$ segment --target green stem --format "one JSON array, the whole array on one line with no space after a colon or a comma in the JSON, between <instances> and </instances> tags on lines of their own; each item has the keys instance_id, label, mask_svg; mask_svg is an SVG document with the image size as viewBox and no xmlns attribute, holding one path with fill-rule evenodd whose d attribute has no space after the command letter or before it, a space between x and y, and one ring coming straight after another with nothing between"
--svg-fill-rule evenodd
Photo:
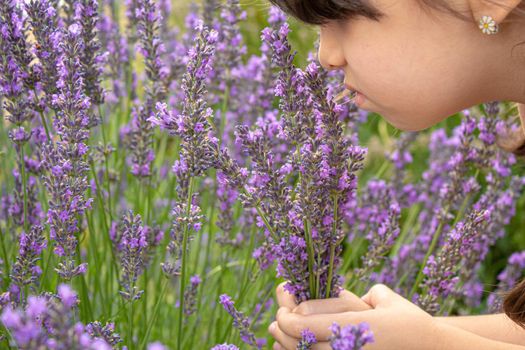
<instances>
[{"instance_id":1,"label":"green stem","mask_svg":"<svg viewBox=\"0 0 525 350\"><path fill-rule=\"evenodd\" d=\"M428 250L427 251L423 260L415 281L409 294L408 300L411 300L413 295L418 289L424 274L423 272L427 262L430 256L434 250L441 235L442 230L444 225L444 219L442 219L439 224L438 229L434 232L432 240ZM448 212L449 205L444 212Z\"/></svg>"},{"instance_id":2,"label":"green stem","mask_svg":"<svg viewBox=\"0 0 525 350\"><path fill-rule=\"evenodd\" d=\"M423 271L430 256L435 248L440 236L445 222L444 217L440 222L438 228L434 234L431 244L425 256L416 278L415 282L410 292L408 299L411 300L412 296L418 289L423 277ZM456 216L454 221L453 226L455 226L462 216L465 210L471 195L470 194L464 197L460 210ZM445 213L449 213L448 212L451 206L450 202L445 209ZM474 177L477 178L481 170L477 169Z\"/></svg>"},{"instance_id":3,"label":"green stem","mask_svg":"<svg viewBox=\"0 0 525 350\"><path fill-rule=\"evenodd\" d=\"M255 210L256 208L258 214L264 222L266 227L270 233L274 241L274 242L279 243L279 240L280 241L278 236L273 229L270 224L259 205L260 204L255 204ZM287 264L285 267L289 275L292 282L296 283L296 281L293 276L294 276L288 266ZM242 191L247 195L247 193L245 189L243 187Z\"/></svg>"},{"instance_id":4,"label":"green stem","mask_svg":"<svg viewBox=\"0 0 525 350\"><path fill-rule=\"evenodd\" d=\"M11 271L8 257L7 252L5 247L4 236L1 226L0 227L0 242L2 247L2 251L4 259L4 263L7 271ZM8 286L9 284L9 274L6 274L4 275L7 281L6 281Z\"/></svg>"},{"instance_id":5,"label":"green stem","mask_svg":"<svg viewBox=\"0 0 525 350\"><path fill-rule=\"evenodd\" d=\"M145 335L140 345L140 349L144 349L148 341L151 331L152 328L155 323L157 315L158 315L160 304L165 294L168 284L169 280L165 279L159 296L155 305L151 320L149 320L147 330Z\"/></svg>"},{"instance_id":6,"label":"green stem","mask_svg":"<svg viewBox=\"0 0 525 350\"><path fill-rule=\"evenodd\" d=\"M325 298L330 298L331 292L332 283L333 271L335 256L336 242L332 242L336 236L337 232L338 209L338 197L336 194L334 197L334 218L332 230L332 240L330 246L330 258L328 274L327 286Z\"/></svg>"},{"instance_id":7,"label":"green stem","mask_svg":"<svg viewBox=\"0 0 525 350\"><path fill-rule=\"evenodd\" d=\"M24 229L27 233L28 227L28 213L27 192L27 181L25 165L24 156L24 148L22 144L20 147L20 158L21 156L20 164L22 180L23 194L23 205Z\"/></svg>"},{"instance_id":8,"label":"green stem","mask_svg":"<svg viewBox=\"0 0 525 350\"><path fill-rule=\"evenodd\" d=\"M82 304L85 305L87 315L86 320L88 319L90 320L94 319L93 314L91 303L90 299L88 294L87 285L85 281L85 276L86 275L82 274L78 277L80 277L80 281L82 290ZM80 245L81 243L80 240L76 246L76 257L78 260L79 265L81 262Z\"/></svg>"},{"instance_id":9,"label":"green stem","mask_svg":"<svg viewBox=\"0 0 525 350\"><path fill-rule=\"evenodd\" d=\"M101 260L99 254L99 250L98 252L99 246L97 240L93 223L92 217L86 213L86 219L88 224L90 243L90 248L95 261L95 266L99 267L102 266L100 262ZM94 277L94 291L93 295L99 294L101 302L104 307L107 307L107 302L100 286L102 276L101 272L100 276L95 274ZM103 271L107 273L107 269ZM111 315L111 307L109 313Z\"/></svg>"},{"instance_id":10,"label":"green stem","mask_svg":"<svg viewBox=\"0 0 525 350\"><path fill-rule=\"evenodd\" d=\"M342 271L346 274L346 273L350 266L354 263L361 248L365 242L365 238L363 237L358 237L357 240L356 244L354 245L354 249L350 250L350 254L346 254L344 264L341 270ZM364 232L367 232L368 226L367 227Z\"/></svg>"},{"instance_id":11,"label":"green stem","mask_svg":"<svg viewBox=\"0 0 525 350\"><path fill-rule=\"evenodd\" d=\"M134 348L133 337L133 301L131 300L129 304L128 313L128 346L130 350L132 350Z\"/></svg>"},{"instance_id":12,"label":"green stem","mask_svg":"<svg viewBox=\"0 0 525 350\"><path fill-rule=\"evenodd\" d=\"M316 277L315 294L315 299L319 299L320 295L320 279L321 269L319 268L321 265L321 260L320 262L321 257L319 253L317 256L317 264L318 268L315 273Z\"/></svg>"},{"instance_id":13,"label":"green stem","mask_svg":"<svg viewBox=\"0 0 525 350\"><path fill-rule=\"evenodd\" d=\"M44 127L48 143L51 139L50 132L48 127L47 122L42 110L39 110L39 114L41 118L41 121ZM40 105L40 100L36 91L34 87L33 90L37 103L37 105Z\"/></svg>"},{"instance_id":14,"label":"green stem","mask_svg":"<svg viewBox=\"0 0 525 350\"><path fill-rule=\"evenodd\" d=\"M51 259L53 255L53 253L52 252L48 250L43 250L46 251L48 253L48 257L44 267L43 265L43 272L41 276L41 281L46 281L46 283L49 279L47 277L47 273L49 269L49 266L51 266ZM44 283L41 283L40 285L39 292L41 293L44 289Z\"/></svg>"},{"instance_id":15,"label":"green stem","mask_svg":"<svg viewBox=\"0 0 525 350\"><path fill-rule=\"evenodd\" d=\"M180 284L179 305L178 333L177 341L178 347L176 348L180 349L181 347L182 327L183 323L182 321L184 313L184 293L186 274L186 269L187 249L189 230L189 224L185 224L183 233L182 256L182 260ZM194 177L190 177L188 187L188 194L186 212L186 218L189 218L191 210L192 197L193 193L194 181Z\"/></svg>"},{"instance_id":16,"label":"green stem","mask_svg":"<svg viewBox=\"0 0 525 350\"><path fill-rule=\"evenodd\" d=\"M142 301L143 308L142 313L143 311L143 315L141 315L141 319L147 320L148 314L148 310L147 306L148 302L148 270L147 267L144 271L144 282L145 280L142 298L141 303Z\"/></svg>"},{"instance_id":17,"label":"green stem","mask_svg":"<svg viewBox=\"0 0 525 350\"><path fill-rule=\"evenodd\" d=\"M306 242L307 246L308 262L309 279L310 295L314 299L317 293L315 285L315 278L313 269L314 263L314 254L313 241L309 227L308 221L304 219L303 224L305 231Z\"/></svg>"},{"instance_id":18,"label":"green stem","mask_svg":"<svg viewBox=\"0 0 525 350\"><path fill-rule=\"evenodd\" d=\"M416 220L420 211L421 204L419 203L412 207L409 212L408 217L406 221L403 225L403 229L400 234L395 244L390 253L390 258L396 256L398 252L405 240L410 230L413 226L414 221Z\"/></svg>"}]
</instances>

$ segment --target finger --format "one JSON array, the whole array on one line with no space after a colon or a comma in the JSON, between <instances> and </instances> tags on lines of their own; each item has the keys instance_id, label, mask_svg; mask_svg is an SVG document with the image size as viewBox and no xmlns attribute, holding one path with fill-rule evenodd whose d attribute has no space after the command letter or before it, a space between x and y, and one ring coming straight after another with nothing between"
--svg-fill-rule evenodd
<instances>
[{"instance_id":1,"label":"finger","mask_svg":"<svg viewBox=\"0 0 525 350\"><path fill-rule=\"evenodd\" d=\"M297 306L296 302L295 301L295 297L284 289L284 285L288 282L282 282L277 288L277 293L276 291L278 305L281 307L287 307L291 309L292 309Z\"/></svg>"},{"instance_id":2,"label":"finger","mask_svg":"<svg viewBox=\"0 0 525 350\"><path fill-rule=\"evenodd\" d=\"M300 339L295 338L288 335L281 330L276 321L270 325L269 331L272 335L277 341L273 346L273 350L296 350ZM310 349L313 350L330 350L331 348L328 342L320 342L313 345Z\"/></svg>"},{"instance_id":3,"label":"finger","mask_svg":"<svg viewBox=\"0 0 525 350\"><path fill-rule=\"evenodd\" d=\"M376 284L363 296L360 298L368 304L373 308L382 307L386 307L392 304L393 301L397 300L401 297L388 287L383 284Z\"/></svg>"},{"instance_id":4,"label":"finger","mask_svg":"<svg viewBox=\"0 0 525 350\"><path fill-rule=\"evenodd\" d=\"M269 331L270 333L273 337L279 344L279 345L285 349L296 349L299 340L295 338L291 337L283 332L282 331L279 327L276 321L274 321L269 327Z\"/></svg>"},{"instance_id":5,"label":"finger","mask_svg":"<svg viewBox=\"0 0 525 350\"><path fill-rule=\"evenodd\" d=\"M306 316L297 313L293 313L287 308L280 308L276 316L279 329L291 337L300 339L302 330L308 329L316 335L318 341L323 342L327 341L331 334L330 328L334 322L338 323L341 327L351 324L357 324L363 322L369 321L372 317L373 310L362 311L358 312L348 312L329 314L314 314Z\"/></svg>"},{"instance_id":6,"label":"finger","mask_svg":"<svg viewBox=\"0 0 525 350\"><path fill-rule=\"evenodd\" d=\"M354 294L347 291L345 293L341 293L340 297L336 298L309 300L301 303L291 311L302 315L319 314L339 313L349 311L363 311L371 309L370 305Z\"/></svg>"}]
</instances>

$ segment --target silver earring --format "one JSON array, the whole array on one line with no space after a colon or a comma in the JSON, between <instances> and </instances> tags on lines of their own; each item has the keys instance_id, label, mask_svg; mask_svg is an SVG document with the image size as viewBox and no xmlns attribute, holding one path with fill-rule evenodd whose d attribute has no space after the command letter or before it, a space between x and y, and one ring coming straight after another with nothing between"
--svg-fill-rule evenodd
<instances>
[{"instance_id":1,"label":"silver earring","mask_svg":"<svg viewBox=\"0 0 525 350\"><path fill-rule=\"evenodd\" d=\"M489 16L482 16L479 22L479 27L481 31L485 34L491 35L494 34L498 33L499 29L499 27L495 20L491 17Z\"/></svg>"}]
</instances>

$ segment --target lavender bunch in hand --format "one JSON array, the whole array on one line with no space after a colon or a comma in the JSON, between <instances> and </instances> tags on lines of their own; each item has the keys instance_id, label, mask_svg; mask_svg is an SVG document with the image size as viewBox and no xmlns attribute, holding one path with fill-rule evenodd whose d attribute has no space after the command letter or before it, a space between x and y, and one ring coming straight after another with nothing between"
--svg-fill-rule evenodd
<instances>
[{"instance_id":1,"label":"lavender bunch in hand","mask_svg":"<svg viewBox=\"0 0 525 350\"><path fill-rule=\"evenodd\" d=\"M245 126L237 126L237 137L245 152L251 156L254 165L252 186L245 191L251 196L251 203L245 199L245 204L257 206L260 218L266 226L268 242L277 257L279 275L290 281L285 285L285 289L296 297L297 302L309 299L333 297L339 295L340 278L335 272L340 261L338 257L344 236L341 230L342 209L346 202L354 198L357 183L356 172L361 169L366 150L352 145L346 137L340 120L342 109L328 96L323 84L324 74L316 64L310 65L305 73L293 65L293 55L287 40L289 29L285 23L281 28L265 28L262 37L273 50L272 60L281 69L274 93L280 98L281 119L279 136L293 146L287 161L277 172L274 162L274 155L269 146L269 138L261 128L251 131ZM290 188L284 181L293 174L297 179L297 186Z\"/></svg>"}]
</instances>

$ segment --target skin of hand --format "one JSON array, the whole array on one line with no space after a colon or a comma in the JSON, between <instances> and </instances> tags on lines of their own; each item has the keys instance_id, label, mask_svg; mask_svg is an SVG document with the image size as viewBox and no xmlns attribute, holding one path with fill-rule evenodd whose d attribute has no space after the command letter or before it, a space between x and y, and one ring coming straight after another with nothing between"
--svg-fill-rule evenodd
<instances>
[{"instance_id":1,"label":"skin of hand","mask_svg":"<svg viewBox=\"0 0 525 350\"><path fill-rule=\"evenodd\" d=\"M327 340L330 335L329 327L335 322L341 325L354 324L365 322L369 324L374 334L374 343L367 345L366 349L373 350L388 349L392 350L399 349L408 350L413 349L423 350L440 348L438 343L442 338L441 329L433 317L386 286L380 284L372 287L361 299L347 291L343 291L340 297L324 300L313 300L304 302L297 306L292 296L279 286L277 292L278 301L281 306L277 314L277 321L270 325L269 330L272 335L277 341L274 350L280 349L295 350L300 339L302 330L308 329L316 335L318 342L312 349L317 350L329 350L330 346ZM321 309L325 313L318 313Z\"/></svg>"},{"instance_id":2,"label":"skin of hand","mask_svg":"<svg viewBox=\"0 0 525 350\"><path fill-rule=\"evenodd\" d=\"M525 345L525 330L513 321L506 315L503 313L498 314L463 316L433 317L439 322L465 330L483 337L494 340L519 345Z\"/></svg>"},{"instance_id":3,"label":"skin of hand","mask_svg":"<svg viewBox=\"0 0 525 350\"><path fill-rule=\"evenodd\" d=\"M270 326L270 332L277 341L274 345L274 350L283 349L296 349L301 330L309 328L322 340L316 330L321 330L323 336L329 336L321 322L338 322L342 325L364 321L370 323L376 339L381 340L373 344L367 345L366 349L401 349L405 350L416 349L420 350L429 349L475 349L480 350L484 349L497 350L525 349L521 345L525 345L525 331L503 314L455 317L434 317L430 326L423 326L417 334L411 323L421 320L426 324L432 317L385 286L377 285L361 298L344 289L338 298L305 301L297 306L293 296L284 290L284 282L277 289L277 300L280 307L277 316L277 321ZM329 342L322 341L312 346L314 350L330 349ZM391 332L393 337L384 337L378 338L378 334L384 335ZM412 314L417 318L411 320Z\"/></svg>"}]
</instances>

